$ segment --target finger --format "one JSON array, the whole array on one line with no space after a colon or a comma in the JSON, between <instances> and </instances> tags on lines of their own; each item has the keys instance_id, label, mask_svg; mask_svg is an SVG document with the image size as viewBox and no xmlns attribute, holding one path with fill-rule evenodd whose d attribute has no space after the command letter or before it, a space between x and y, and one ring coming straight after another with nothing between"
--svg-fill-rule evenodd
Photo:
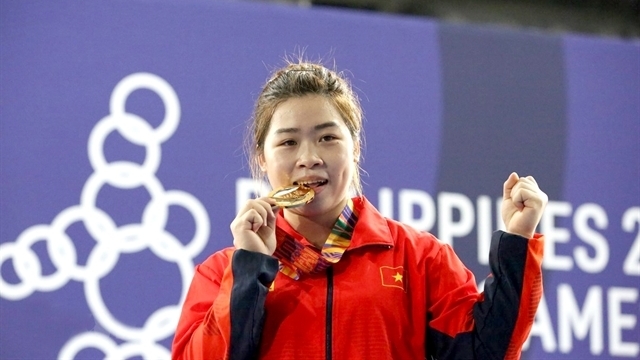
<instances>
[{"instance_id":1,"label":"finger","mask_svg":"<svg viewBox=\"0 0 640 360\"><path fill-rule=\"evenodd\" d=\"M531 176L527 176L525 177L520 177L518 181L521 182L532 185L537 187L537 183L533 177Z\"/></svg>"},{"instance_id":2,"label":"finger","mask_svg":"<svg viewBox=\"0 0 640 360\"><path fill-rule=\"evenodd\" d=\"M277 215L281 208L276 206L272 207L271 208L271 214L273 214L269 216L267 220L267 226L271 228L275 228L276 227L276 223Z\"/></svg>"},{"instance_id":3,"label":"finger","mask_svg":"<svg viewBox=\"0 0 640 360\"><path fill-rule=\"evenodd\" d=\"M268 218L270 213L272 213L271 208L271 206L265 202L257 200L253 202L253 209L257 211L265 220Z\"/></svg>"},{"instance_id":4,"label":"finger","mask_svg":"<svg viewBox=\"0 0 640 360\"><path fill-rule=\"evenodd\" d=\"M266 196L265 197L261 197L254 200L264 202L270 205L270 206L274 206L276 202L274 199Z\"/></svg>"},{"instance_id":5,"label":"finger","mask_svg":"<svg viewBox=\"0 0 640 360\"><path fill-rule=\"evenodd\" d=\"M276 202L274 199L267 197L263 197L252 200L253 201L260 204L262 206L266 208L270 208L273 209L277 207Z\"/></svg>"},{"instance_id":6,"label":"finger","mask_svg":"<svg viewBox=\"0 0 640 360\"><path fill-rule=\"evenodd\" d=\"M277 212L281 209L275 205L275 200L268 198L261 198L254 200L256 205L256 206L260 206L264 211L265 217L265 225L270 227L274 227Z\"/></svg>"},{"instance_id":7,"label":"finger","mask_svg":"<svg viewBox=\"0 0 640 360\"><path fill-rule=\"evenodd\" d=\"M253 208L253 202L256 200L251 200L249 201L248 201L242 206L238 212L237 216L239 217L243 215L249 211Z\"/></svg>"},{"instance_id":8,"label":"finger","mask_svg":"<svg viewBox=\"0 0 640 360\"><path fill-rule=\"evenodd\" d=\"M525 208L537 209L542 207L544 203L544 200L539 191L534 190L526 188L521 188L514 192L514 202L517 208L521 210Z\"/></svg>"},{"instance_id":9,"label":"finger","mask_svg":"<svg viewBox=\"0 0 640 360\"><path fill-rule=\"evenodd\" d=\"M245 224L247 224L249 229L254 232L257 232L265 223L265 217L262 216L259 212L254 209L251 209L246 213L244 217L246 222Z\"/></svg>"},{"instance_id":10,"label":"finger","mask_svg":"<svg viewBox=\"0 0 640 360\"><path fill-rule=\"evenodd\" d=\"M517 184L519 178L517 174L518 173L512 172L504 183L503 186L503 198L506 199L510 199L513 187Z\"/></svg>"},{"instance_id":11,"label":"finger","mask_svg":"<svg viewBox=\"0 0 640 360\"><path fill-rule=\"evenodd\" d=\"M243 207L231 224L232 228L255 231L268 222L269 216L273 217L274 216L269 206L265 206L264 204L255 203L254 201L250 201Z\"/></svg>"},{"instance_id":12,"label":"finger","mask_svg":"<svg viewBox=\"0 0 640 360\"><path fill-rule=\"evenodd\" d=\"M260 215L254 210L250 209L250 210L238 215L232 222L230 226L232 233L236 234L238 232L246 231L250 231L255 232L254 226L261 226L262 219Z\"/></svg>"},{"instance_id":13,"label":"finger","mask_svg":"<svg viewBox=\"0 0 640 360\"><path fill-rule=\"evenodd\" d=\"M271 211L271 206L268 202L263 199L254 199L246 202L238 213L239 216L243 215L251 210L255 210L259 213L266 219L268 215L269 211Z\"/></svg>"},{"instance_id":14,"label":"finger","mask_svg":"<svg viewBox=\"0 0 640 360\"><path fill-rule=\"evenodd\" d=\"M276 222L277 214L280 209L280 207L275 206L275 200L268 198L261 198L252 200L254 209L262 216L262 222L261 226L266 227L272 230L276 228Z\"/></svg>"},{"instance_id":15,"label":"finger","mask_svg":"<svg viewBox=\"0 0 640 360\"><path fill-rule=\"evenodd\" d=\"M516 184L512 187L512 192L517 191L521 189L526 189L535 192L539 192L540 190L536 182L530 178L521 177Z\"/></svg>"}]
</instances>

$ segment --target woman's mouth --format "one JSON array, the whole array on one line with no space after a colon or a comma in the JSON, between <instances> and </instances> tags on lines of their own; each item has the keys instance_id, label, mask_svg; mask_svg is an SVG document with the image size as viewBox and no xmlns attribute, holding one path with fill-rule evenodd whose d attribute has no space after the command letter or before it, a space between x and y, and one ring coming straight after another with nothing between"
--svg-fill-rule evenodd
<instances>
[{"instance_id":1,"label":"woman's mouth","mask_svg":"<svg viewBox=\"0 0 640 360\"><path fill-rule=\"evenodd\" d=\"M328 182L328 180L315 180L311 181L297 181L292 184L297 185L299 185L311 188L316 188L327 184Z\"/></svg>"}]
</instances>

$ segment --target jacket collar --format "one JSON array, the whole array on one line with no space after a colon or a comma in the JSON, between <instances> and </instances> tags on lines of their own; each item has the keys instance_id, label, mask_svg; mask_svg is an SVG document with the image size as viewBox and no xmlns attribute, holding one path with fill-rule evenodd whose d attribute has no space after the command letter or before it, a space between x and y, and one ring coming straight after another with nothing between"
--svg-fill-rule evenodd
<instances>
[{"instance_id":1,"label":"jacket collar","mask_svg":"<svg viewBox=\"0 0 640 360\"><path fill-rule=\"evenodd\" d=\"M348 251L368 245L372 245L393 246L394 244L392 236L386 220L370 202L363 196L353 198L354 210L358 216L358 220L355 226L350 244L346 251ZM306 245L312 246L304 237L292 228L284 218L281 211L277 218L277 226L296 239Z\"/></svg>"},{"instance_id":2,"label":"jacket collar","mask_svg":"<svg viewBox=\"0 0 640 360\"><path fill-rule=\"evenodd\" d=\"M363 196L353 198L355 208L358 214L358 221L356 224L349 249L350 250L369 245L382 245L392 247L394 243L387 221L369 201Z\"/></svg>"}]
</instances>

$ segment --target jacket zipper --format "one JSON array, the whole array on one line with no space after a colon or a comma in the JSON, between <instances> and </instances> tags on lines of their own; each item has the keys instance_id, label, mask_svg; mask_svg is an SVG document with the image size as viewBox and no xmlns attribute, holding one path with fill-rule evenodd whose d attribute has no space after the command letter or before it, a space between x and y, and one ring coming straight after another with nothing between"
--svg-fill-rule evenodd
<instances>
[{"instance_id":1,"label":"jacket zipper","mask_svg":"<svg viewBox=\"0 0 640 360\"><path fill-rule=\"evenodd\" d=\"M329 267L327 270L327 290L326 313L326 333L325 342L326 360L332 360L332 315L333 293L333 268Z\"/></svg>"}]
</instances>

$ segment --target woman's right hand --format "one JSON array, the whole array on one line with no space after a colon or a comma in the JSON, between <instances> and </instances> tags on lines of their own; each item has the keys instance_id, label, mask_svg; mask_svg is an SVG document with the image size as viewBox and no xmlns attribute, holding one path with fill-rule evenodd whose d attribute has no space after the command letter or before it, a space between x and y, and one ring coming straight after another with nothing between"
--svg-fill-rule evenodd
<instances>
[{"instance_id":1,"label":"woman's right hand","mask_svg":"<svg viewBox=\"0 0 640 360\"><path fill-rule=\"evenodd\" d=\"M275 206L274 201L266 196L258 199L253 199L246 202L230 225L231 231L234 238L233 243L236 248L250 251L259 252L268 255L272 255L276 248L276 238L275 233L276 225L276 215L280 208Z\"/></svg>"}]
</instances>

